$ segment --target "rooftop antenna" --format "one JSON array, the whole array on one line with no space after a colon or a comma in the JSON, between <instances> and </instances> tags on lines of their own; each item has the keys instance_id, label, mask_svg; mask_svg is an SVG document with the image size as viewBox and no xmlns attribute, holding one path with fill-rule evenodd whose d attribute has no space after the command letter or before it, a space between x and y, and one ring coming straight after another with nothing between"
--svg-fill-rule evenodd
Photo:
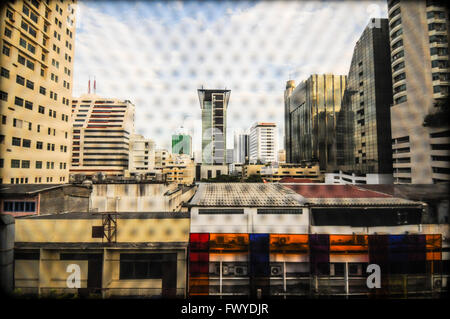
<instances>
[{"instance_id":1,"label":"rooftop antenna","mask_svg":"<svg viewBox=\"0 0 450 319\"><path fill-rule=\"evenodd\" d=\"M88 86L88 94L90 94L90 77L89 75Z\"/></svg>"},{"instance_id":2,"label":"rooftop antenna","mask_svg":"<svg viewBox=\"0 0 450 319\"><path fill-rule=\"evenodd\" d=\"M94 83L93 87L94 91L94 94L96 94L96 80L94 75Z\"/></svg>"}]
</instances>

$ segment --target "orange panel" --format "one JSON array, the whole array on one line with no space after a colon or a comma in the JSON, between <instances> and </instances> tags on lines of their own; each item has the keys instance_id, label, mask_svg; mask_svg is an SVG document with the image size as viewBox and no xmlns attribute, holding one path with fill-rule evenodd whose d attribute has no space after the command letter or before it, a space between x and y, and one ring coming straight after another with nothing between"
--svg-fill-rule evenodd
<instances>
[{"instance_id":1,"label":"orange panel","mask_svg":"<svg viewBox=\"0 0 450 319\"><path fill-rule=\"evenodd\" d=\"M299 251L308 252L308 235L290 234L270 234L270 251Z\"/></svg>"},{"instance_id":2,"label":"orange panel","mask_svg":"<svg viewBox=\"0 0 450 319\"><path fill-rule=\"evenodd\" d=\"M426 235L426 259L429 260L441 260L442 258L441 248L442 242L442 238L440 234L436 234L438 235Z\"/></svg>"},{"instance_id":3,"label":"orange panel","mask_svg":"<svg viewBox=\"0 0 450 319\"><path fill-rule=\"evenodd\" d=\"M200 277L191 277L189 280L189 294L192 295L208 295L209 293L209 280L208 276L202 276Z\"/></svg>"},{"instance_id":4,"label":"orange panel","mask_svg":"<svg viewBox=\"0 0 450 319\"><path fill-rule=\"evenodd\" d=\"M330 253L353 253L357 252L361 253L368 252L368 235L330 235Z\"/></svg>"},{"instance_id":5,"label":"orange panel","mask_svg":"<svg viewBox=\"0 0 450 319\"><path fill-rule=\"evenodd\" d=\"M210 234L210 250L247 250L249 243L249 238L248 234Z\"/></svg>"}]
</instances>

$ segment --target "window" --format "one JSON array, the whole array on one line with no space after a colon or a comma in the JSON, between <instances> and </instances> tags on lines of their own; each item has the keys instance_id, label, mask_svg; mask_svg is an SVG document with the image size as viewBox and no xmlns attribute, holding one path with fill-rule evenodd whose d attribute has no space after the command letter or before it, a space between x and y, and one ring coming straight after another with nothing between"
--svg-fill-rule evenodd
<instances>
[{"instance_id":1,"label":"window","mask_svg":"<svg viewBox=\"0 0 450 319\"><path fill-rule=\"evenodd\" d=\"M39 90L40 94L45 95L46 95L46 88L45 88L41 86L40 86Z\"/></svg>"},{"instance_id":2,"label":"window","mask_svg":"<svg viewBox=\"0 0 450 319\"><path fill-rule=\"evenodd\" d=\"M42 161L36 161L36 169L42 169Z\"/></svg>"},{"instance_id":3,"label":"window","mask_svg":"<svg viewBox=\"0 0 450 319\"><path fill-rule=\"evenodd\" d=\"M199 213L200 215L205 214L209 215L222 214L228 215L229 214L244 214L244 210L242 209L199 209Z\"/></svg>"},{"instance_id":4,"label":"window","mask_svg":"<svg viewBox=\"0 0 450 319\"><path fill-rule=\"evenodd\" d=\"M398 98L395 99L395 104L403 103L403 102L407 101L407 98L405 94L404 96L402 96Z\"/></svg>"},{"instance_id":5,"label":"window","mask_svg":"<svg viewBox=\"0 0 450 319\"><path fill-rule=\"evenodd\" d=\"M130 254L120 254L120 267L119 278L120 280L129 279L162 279L164 271L173 267L167 267L167 263L176 263L176 254L163 254L159 253L137 254Z\"/></svg>"},{"instance_id":6,"label":"window","mask_svg":"<svg viewBox=\"0 0 450 319\"><path fill-rule=\"evenodd\" d=\"M12 145L16 146L20 146L21 144L21 138L13 137L12 138Z\"/></svg>"},{"instance_id":7,"label":"window","mask_svg":"<svg viewBox=\"0 0 450 319\"><path fill-rule=\"evenodd\" d=\"M23 121L18 119L15 119L14 117L13 122L13 127L22 128Z\"/></svg>"},{"instance_id":8,"label":"window","mask_svg":"<svg viewBox=\"0 0 450 319\"><path fill-rule=\"evenodd\" d=\"M34 63L29 60L27 60L26 63L26 65L29 69L34 70Z\"/></svg>"},{"instance_id":9,"label":"window","mask_svg":"<svg viewBox=\"0 0 450 319\"><path fill-rule=\"evenodd\" d=\"M43 106L39 106L38 108L38 112L42 114L46 113L45 112L45 108Z\"/></svg>"},{"instance_id":10,"label":"window","mask_svg":"<svg viewBox=\"0 0 450 319\"><path fill-rule=\"evenodd\" d=\"M4 35L7 37L11 38L12 34L12 31L9 29L5 27L5 30Z\"/></svg>"},{"instance_id":11,"label":"window","mask_svg":"<svg viewBox=\"0 0 450 319\"><path fill-rule=\"evenodd\" d=\"M43 142L41 141L37 141L36 144L36 149L43 149Z\"/></svg>"},{"instance_id":12,"label":"window","mask_svg":"<svg viewBox=\"0 0 450 319\"><path fill-rule=\"evenodd\" d=\"M0 100L7 101L8 99L8 93L3 91L0 91Z\"/></svg>"},{"instance_id":13,"label":"window","mask_svg":"<svg viewBox=\"0 0 450 319\"><path fill-rule=\"evenodd\" d=\"M33 108L33 103L29 101L25 101L25 108L30 109L28 110L32 110Z\"/></svg>"},{"instance_id":14,"label":"window","mask_svg":"<svg viewBox=\"0 0 450 319\"><path fill-rule=\"evenodd\" d=\"M32 89L33 91L34 87L34 82L33 82L29 80L27 80L26 83L27 88Z\"/></svg>"},{"instance_id":15,"label":"window","mask_svg":"<svg viewBox=\"0 0 450 319\"><path fill-rule=\"evenodd\" d=\"M1 76L6 77L4 78L9 78L10 74L9 70L6 69L2 67L1 70Z\"/></svg>"},{"instance_id":16,"label":"window","mask_svg":"<svg viewBox=\"0 0 450 319\"><path fill-rule=\"evenodd\" d=\"M17 75L16 76L16 83L21 84L19 85L23 85L25 84L25 80L24 77Z\"/></svg>"},{"instance_id":17,"label":"window","mask_svg":"<svg viewBox=\"0 0 450 319\"><path fill-rule=\"evenodd\" d=\"M290 214L302 214L302 209L257 209L257 214L273 214L277 215Z\"/></svg>"},{"instance_id":18,"label":"window","mask_svg":"<svg viewBox=\"0 0 450 319\"><path fill-rule=\"evenodd\" d=\"M2 50L3 54L7 55L8 57L10 54L10 48L8 46L4 45L3 44L3 48Z\"/></svg>"},{"instance_id":19,"label":"window","mask_svg":"<svg viewBox=\"0 0 450 319\"><path fill-rule=\"evenodd\" d=\"M14 159L12 159L11 162L11 168L20 168L20 160Z\"/></svg>"},{"instance_id":20,"label":"window","mask_svg":"<svg viewBox=\"0 0 450 319\"><path fill-rule=\"evenodd\" d=\"M25 139L23 139L22 146L25 147L30 148L31 146L31 140Z\"/></svg>"},{"instance_id":21,"label":"window","mask_svg":"<svg viewBox=\"0 0 450 319\"><path fill-rule=\"evenodd\" d=\"M15 105L20 106L22 107L24 103L24 100L22 98L16 97L15 98Z\"/></svg>"},{"instance_id":22,"label":"window","mask_svg":"<svg viewBox=\"0 0 450 319\"><path fill-rule=\"evenodd\" d=\"M22 160L22 166L20 167L25 168L30 168L30 161L28 160Z\"/></svg>"}]
</instances>

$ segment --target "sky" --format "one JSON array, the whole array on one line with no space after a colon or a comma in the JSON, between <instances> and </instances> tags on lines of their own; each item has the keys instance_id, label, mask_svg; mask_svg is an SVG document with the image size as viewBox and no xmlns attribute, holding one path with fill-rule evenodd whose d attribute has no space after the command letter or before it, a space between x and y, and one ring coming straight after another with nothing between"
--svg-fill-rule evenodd
<instances>
[{"instance_id":1,"label":"sky","mask_svg":"<svg viewBox=\"0 0 450 319\"><path fill-rule=\"evenodd\" d=\"M197 91L201 87L208 88L231 89L227 120L227 148L233 148L233 135L235 130L247 130L254 122L276 122L278 129L278 149L283 149L284 115L284 91L287 80L292 79L298 84L313 74L333 73L338 75L347 74L355 44L371 18L387 18L387 1L206 1L105 1L79 1L77 6L73 97L87 93L89 77L96 78L96 93L106 98L117 98L132 101L136 108L135 121L135 132L155 141L158 148L171 149L171 135L181 130L192 135L194 151L201 149L201 112Z\"/></svg>"}]
</instances>

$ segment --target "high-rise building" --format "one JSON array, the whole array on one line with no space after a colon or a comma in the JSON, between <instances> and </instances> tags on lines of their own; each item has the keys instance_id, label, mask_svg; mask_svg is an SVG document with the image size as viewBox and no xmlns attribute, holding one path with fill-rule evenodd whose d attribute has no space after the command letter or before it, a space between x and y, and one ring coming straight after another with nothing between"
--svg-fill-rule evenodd
<instances>
[{"instance_id":1,"label":"high-rise building","mask_svg":"<svg viewBox=\"0 0 450 319\"><path fill-rule=\"evenodd\" d=\"M391 132L390 109L392 102L392 79L390 63L389 28L387 19L371 19L355 46L347 79L347 86L345 90L342 107L337 118L336 157L337 166L344 171L360 174L386 174L391 176L392 172Z\"/></svg>"},{"instance_id":2,"label":"high-rise building","mask_svg":"<svg viewBox=\"0 0 450 319\"><path fill-rule=\"evenodd\" d=\"M285 115L285 119L289 122L285 124L289 129L286 139L286 151L287 155L286 162L291 163L312 162L319 161L321 170L334 170L336 159L334 146L334 142L336 135L336 121L337 115L341 108L341 104L347 80L345 75L324 74L320 75L315 74L311 76L292 90L293 83L289 80L285 94L285 112L290 113Z\"/></svg>"},{"instance_id":3,"label":"high-rise building","mask_svg":"<svg viewBox=\"0 0 450 319\"><path fill-rule=\"evenodd\" d=\"M128 170L132 173L136 173L153 170L155 165L155 142L151 139L145 138L143 135L134 134L130 137L129 144L129 157Z\"/></svg>"},{"instance_id":4,"label":"high-rise building","mask_svg":"<svg viewBox=\"0 0 450 319\"><path fill-rule=\"evenodd\" d=\"M249 136L248 134L238 130L234 132L234 162L239 164L243 164L248 160L249 152Z\"/></svg>"},{"instance_id":5,"label":"high-rise building","mask_svg":"<svg viewBox=\"0 0 450 319\"><path fill-rule=\"evenodd\" d=\"M263 163L274 163L278 161L277 146L277 128L275 123L268 123L258 122L253 125L250 129L249 138L249 162L253 164L260 162Z\"/></svg>"},{"instance_id":6,"label":"high-rise building","mask_svg":"<svg viewBox=\"0 0 450 319\"><path fill-rule=\"evenodd\" d=\"M0 81L0 183L10 184L23 183L33 184L64 183L69 182L70 149L71 145L70 100L72 95L74 47L75 37L75 1L39 1L7 1L0 6L0 34L2 50L0 57L1 72Z\"/></svg>"},{"instance_id":7,"label":"high-rise building","mask_svg":"<svg viewBox=\"0 0 450 319\"><path fill-rule=\"evenodd\" d=\"M233 164L234 158L234 149L227 149L227 154L226 163L229 164Z\"/></svg>"},{"instance_id":8,"label":"high-rise building","mask_svg":"<svg viewBox=\"0 0 450 319\"><path fill-rule=\"evenodd\" d=\"M86 94L72 101L72 117L73 121L72 136L72 162L70 170L70 174L81 174L90 175L98 173L109 175L123 176L124 172L129 166L129 145L131 136L134 134L134 117L135 107L130 101L106 98L103 98L94 94Z\"/></svg>"},{"instance_id":9,"label":"high-rise building","mask_svg":"<svg viewBox=\"0 0 450 319\"><path fill-rule=\"evenodd\" d=\"M184 134L174 134L176 135L172 135L172 153L175 154L184 154L192 156L192 138L190 135Z\"/></svg>"},{"instance_id":10,"label":"high-rise building","mask_svg":"<svg viewBox=\"0 0 450 319\"><path fill-rule=\"evenodd\" d=\"M391 108L393 167L394 183L427 184L450 180L450 132L448 122L440 120L448 117L448 100L450 73L448 46L450 29L449 12L442 1L411 1L389 0L388 5L388 13L390 33L392 77L393 81L393 104Z\"/></svg>"},{"instance_id":11,"label":"high-rise building","mask_svg":"<svg viewBox=\"0 0 450 319\"><path fill-rule=\"evenodd\" d=\"M228 104L231 90L211 89L198 89L198 93L200 102L200 106L202 110L202 164L222 165L226 164L226 117Z\"/></svg>"},{"instance_id":12,"label":"high-rise building","mask_svg":"<svg viewBox=\"0 0 450 319\"><path fill-rule=\"evenodd\" d=\"M291 130L290 126L291 124L290 117L291 103L290 101L292 92L295 88L295 81L293 80L288 80L286 84L286 88L284 94L284 127L285 131L284 138L284 147L286 151L286 159L289 163L292 156L291 152L292 148L291 137Z\"/></svg>"}]
</instances>

